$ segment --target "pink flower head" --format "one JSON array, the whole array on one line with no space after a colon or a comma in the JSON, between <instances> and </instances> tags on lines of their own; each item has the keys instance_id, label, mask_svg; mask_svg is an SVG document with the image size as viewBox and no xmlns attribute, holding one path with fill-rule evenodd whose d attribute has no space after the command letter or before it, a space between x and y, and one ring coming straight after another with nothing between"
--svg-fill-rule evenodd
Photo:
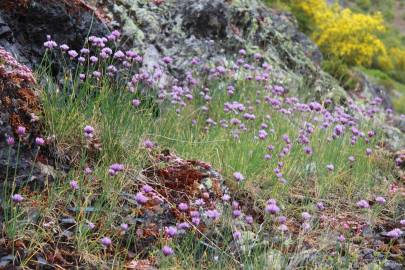
<instances>
[{"instance_id":1,"label":"pink flower head","mask_svg":"<svg viewBox=\"0 0 405 270\"><path fill-rule=\"evenodd\" d=\"M11 146L15 144L15 141L13 137L9 136L8 135L6 139L7 145Z\"/></svg>"},{"instance_id":2,"label":"pink flower head","mask_svg":"<svg viewBox=\"0 0 405 270\"><path fill-rule=\"evenodd\" d=\"M270 214L274 215L278 213L279 211L280 213L280 208L275 204L267 204L265 208L265 211Z\"/></svg>"},{"instance_id":3,"label":"pink flower head","mask_svg":"<svg viewBox=\"0 0 405 270\"><path fill-rule=\"evenodd\" d=\"M233 233L233 238L236 240L240 240L242 236L240 231L236 231L234 232Z\"/></svg>"},{"instance_id":4,"label":"pink flower head","mask_svg":"<svg viewBox=\"0 0 405 270\"><path fill-rule=\"evenodd\" d=\"M26 128L23 126L18 126L17 129L17 133L20 137L24 136L26 132Z\"/></svg>"},{"instance_id":5,"label":"pink flower head","mask_svg":"<svg viewBox=\"0 0 405 270\"><path fill-rule=\"evenodd\" d=\"M334 169L334 165L332 164L328 164L326 167L329 171L333 171Z\"/></svg>"},{"instance_id":6,"label":"pink flower head","mask_svg":"<svg viewBox=\"0 0 405 270\"><path fill-rule=\"evenodd\" d=\"M143 144L145 148L150 149L152 149L154 147L154 143L151 141L147 139L145 140L144 140Z\"/></svg>"},{"instance_id":7,"label":"pink flower head","mask_svg":"<svg viewBox=\"0 0 405 270\"><path fill-rule=\"evenodd\" d=\"M123 222L120 226L121 229L126 232L127 231L129 227L128 224L124 223Z\"/></svg>"},{"instance_id":8,"label":"pink flower head","mask_svg":"<svg viewBox=\"0 0 405 270\"><path fill-rule=\"evenodd\" d=\"M41 146L43 146L45 144L45 140L43 138L39 137L38 136L35 140L36 145Z\"/></svg>"},{"instance_id":9,"label":"pink flower head","mask_svg":"<svg viewBox=\"0 0 405 270\"><path fill-rule=\"evenodd\" d=\"M396 228L392 230L388 232L387 231L387 236L391 238L398 238L404 233L398 228Z\"/></svg>"},{"instance_id":10,"label":"pink flower head","mask_svg":"<svg viewBox=\"0 0 405 270\"><path fill-rule=\"evenodd\" d=\"M135 199L137 203L142 205L147 203L148 199L149 198L145 196L142 192L139 192L135 195Z\"/></svg>"},{"instance_id":11,"label":"pink flower head","mask_svg":"<svg viewBox=\"0 0 405 270\"><path fill-rule=\"evenodd\" d=\"M75 190L77 190L79 187L78 182L74 180L71 180L73 181L69 181L71 182L69 183L71 188Z\"/></svg>"},{"instance_id":12,"label":"pink flower head","mask_svg":"<svg viewBox=\"0 0 405 270\"><path fill-rule=\"evenodd\" d=\"M73 59L77 57L78 55L78 53L74 50L69 50L68 53L69 56Z\"/></svg>"},{"instance_id":13,"label":"pink flower head","mask_svg":"<svg viewBox=\"0 0 405 270\"><path fill-rule=\"evenodd\" d=\"M132 101L132 105L135 107L139 107L139 106L141 103L139 99L133 99Z\"/></svg>"},{"instance_id":14,"label":"pink flower head","mask_svg":"<svg viewBox=\"0 0 405 270\"><path fill-rule=\"evenodd\" d=\"M168 246L164 246L162 249L162 254L163 252L164 256L168 257L166 256L170 256L174 254L174 252L172 248Z\"/></svg>"},{"instance_id":15,"label":"pink flower head","mask_svg":"<svg viewBox=\"0 0 405 270\"><path fill-rule=\"evenodd\" d=\"M368 202L369 201L363 200L361 200L356 203L357 207L365 209L370 208L370 206Z\"/></svg>"},{"instance_id":16,"label":"pink flower head","mask_svg":"<svg viewBox=\"0 0 405 270\"><path fill-rule=\"evenodd\" d=\"M12 198L11 196L13 202L15 203L19 203L23 201L24 200L23 196L22 196L19 194L14 194L13 196L12 194Z\"/></svg>"},{"instance_id":17,"label":"pink flower head","mask_svg":"<svg viewBox=\"0 0 405 270\"><path fill-rule=\"evenodd\" d=\"M235 180L238 182L243 181L245 179L243 175L239 172L235 172L233 175Z\"/></svg>"},{"instance_id":18,"label":"pink flower head","mask_svg":"<svg viewBox=\"0 0 405 270\"><path fill-rule=\"evenodd\" d=\"M110 246L112 243L111 239L108 237L103 237L101 240L101 244L106 247Z\"/></svg>"},{"instance_id":19,"label":"pink flower head","mask_svg":"<svg viewBox=\"0 0 405 270\"><path fill-rule=\"evenodd\" d=\"M301 215L303 219L303 220L307 221L311 219L311 215L307 212L303 212Z\"/></svg>"},{"instance_id":20,"label":"pink flower head","mask_svg":"<svg viewBox=\"0 0 405 270\"><path fill-rule=\"evenodd\" d=\"M380 204L384 204L386 201L384 197L379 196L375 198L376 202L378 202Z\"/></svg>"},{"instance_id":21,"label":"pink flower head","mask_svg":"<svg viewBox=\"0 0 405 270\"><path fill-rule=\"evenodd\" d=\"M339 243L340 242L343 242L347 239L344 237L345 236L341 234L338 238Z\"/></svg>"},{"instance_id":22,"label":"pink flower head","mask_svg":"<svg viewBox=\"0 0 405 270\"><path fill-rule=\"evenodd\" d=\"M184 212L185 211L189 210L188 209L188 205L185 203L180 203L178 206L179 210Z\"/></svg>"},{"instance_id":23,"label":"pink flower head","mask_svg":"<svg viewBox=\"0 0 405 270\"><path fill-rule=\"evenodd\" d=\"M175 236L176 236L177 232L177 228L173 226L168 226L170 227L166 227L165 232L167 236L171 238Z\"/></svg>"}]
</instances>

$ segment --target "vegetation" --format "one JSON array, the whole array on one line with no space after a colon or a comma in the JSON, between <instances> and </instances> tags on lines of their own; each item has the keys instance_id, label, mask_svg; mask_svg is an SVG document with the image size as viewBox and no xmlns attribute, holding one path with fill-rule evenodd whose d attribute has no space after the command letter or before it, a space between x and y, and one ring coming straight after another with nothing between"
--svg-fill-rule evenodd
<instances>
[{"instance_id":1,"label":"vegetation","mask_svg":"<svg viewBox=\"0 0 405 270\"><path fill-rule=\"evenodd\" d=\"M170 90L159 89L162 75L173 59L164 56L160 66L149 72L138 69L143 58L133 51L121 52L113 42L106 43L93 36L80 54L65 47L57 48L49 40L47 55L38 76L44 84L42 119L46 122L47 144L56 149L60 156L70 160L73 167L67 175L60 175L43 192L31 193L22 189L17 197L7 202L9 211L6 217L7 237L13 240L13 251L24 245L28 256L22 256L21 266L30 267L38 254L62 263L90 267L120 269L135 263L156 264L163 269L272 269L300 268L304 269L348 269L354 267L383 265L390 254L398 252L401 227L405 224L400 189L395 179L395 165L379 145L383 136L378 124L387 116L377 110L380 100L369 100L364 108L352 101L349 111L333 100L312 101L307 103L289 95L260 55L247 55L243 48L235 58L235 62L226 64L200 63L200 59L189 59L193 67L185 80L171 86ZM161 227L155 236L145 242L142 232L148 229L143 222L146 212L158 206L146 203L153 201L151 193L164 201L171 199L163 196L162 183L153 178L139 178L150 168L168 166L155 158L166 149L185 159L198 159L208 162L224 176L227 188L219 192L223 199L213 201L215 196L208 186L198 189L189 197L179 196L172 200L168 212L179 213L169 222L178 229ZM386 233L377 252L383 256L371 263L359 259L361 250L373 242L381 227ZM55 59L65 59L62 82L56 83L50 75ZM136 252L139 244L146 246L148 241L153 244L148 253ZM28 218L32 204L37 210L35 220ZM210 64L210 70L205 73L199 68L204 64ZM133 203L128 203L124 194L129 194ZM4 190L11 196L15 190ZM205 205L198 203L193 199L203 200ZM188 228L183 235L180 227ZM187 206L198 213L188 212Z\"/></svg>"}]
</instances>

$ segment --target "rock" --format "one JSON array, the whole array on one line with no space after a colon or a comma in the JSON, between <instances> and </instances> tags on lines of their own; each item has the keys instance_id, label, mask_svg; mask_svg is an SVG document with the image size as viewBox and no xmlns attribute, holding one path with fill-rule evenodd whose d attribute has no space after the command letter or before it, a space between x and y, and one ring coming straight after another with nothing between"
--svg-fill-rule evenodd
<instances>
[{"instance_id":1,"label":"rock","mask_svg":"<svg viewBox=\"0 0 405 270\"><path fill-rule=\"evenodd\" d=\"M53 160L48 153L47 147L43 147L38 153L38 147L35 146L35 137L41 137L41 129L42 125L36 116L40 114L40 106L38 98L38 94L35 90L35 80L31 71L28 67L21 64L7 52L0 47L0 184L1 187L7 175L8 181L15 179L17 186L35 179L35 183L43 183L45 177L35 165L35 157L43 163L48 164L52 164ZM18 144L18 139L17 130L20 125L26 128L26 135L22 136ZM14 145L9 146L5 140L9 136L14 138L15 142Z\"/></svg>"},{"instance_id":2,"label":"rock","mask_svg":"<svg viewBox=\"0 0 405 270\"><path fill-rule=\"evenodd\" d=\"M44 52L43 44L46 39L46 35L51 35L53 39L57 42L69 44L73 49L80 49L85 39L88 34L103 35L109 32L100 15L81 0L49 0L45 1L41 0L2 0L0 3L0 45L13 54L19 62L31 66L40 62Z\"/></svg>"},{"instance_id":3,"label":"rock","mask_svg":"<svg viewBox=\"0 0 405 270\"><path fill-rule=\"evenodd\" d=\"M401 265L401 264L391 260L387 260L384 264L384 265L383 269L386 270L400 270L404 269L404 265Z\"/></svg>"},{"instance_id":4,"label":"rock","mask_svg":"<svg viewBox=\"0 0 405 270\"><path fill-rule=\"evenodd\" d=\"M117 23L115 26L123 30L124 37L128 39L127 46L142 51L148 51L149 56L153 45L153 58L149 57L145 60L145 65L150 66L160 59L160 64L163 56L171 56L174 60L169 69L170 74L176 78L184 78L193 57L197 57L205 63L212 63L225 64L242 48L246 49L249 54L260 53L265 61L272 65L275 76L281 82L292 92L303 95L310 95L317 98L327 95L345 96L344 91L332 77L322 71L318 65L322 58L319 50L313 42L298 30L296 23L291 14L273 11L257 0L234 1L216 0L201 0L197 1L179 0L167 0L158 5L149 0L118 0L113 2L104 0L97 4L99 8L107 10Z\"/></svg>"}]
</instances>

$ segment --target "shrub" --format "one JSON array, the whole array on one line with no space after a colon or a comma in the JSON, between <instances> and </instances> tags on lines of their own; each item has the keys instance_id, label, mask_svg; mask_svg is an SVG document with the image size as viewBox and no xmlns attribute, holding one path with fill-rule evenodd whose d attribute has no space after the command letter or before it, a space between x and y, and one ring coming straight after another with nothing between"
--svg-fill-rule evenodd
<instances>
[{"instance_id":1,"label":"shrub","mask_svg":"<svg viewBox=\"0 0 405 270\"><path fill-rule=\"evenodd\" d=\"M374 57L386 54L386 49L383 43L376 35L385 31L383 16L379 12L374 15L367 15L353 12L347 8L342 8L338 5L328 5L325 0L306 0L304 1L295 1L295 9L298 14L298 18L307 17L307 23L311 25L307 28L313 30L312 35L313 38L327 58L332 59L341 59L350 66L357 65L361 65L370 66Z\"/></svg>"}]
</instances>

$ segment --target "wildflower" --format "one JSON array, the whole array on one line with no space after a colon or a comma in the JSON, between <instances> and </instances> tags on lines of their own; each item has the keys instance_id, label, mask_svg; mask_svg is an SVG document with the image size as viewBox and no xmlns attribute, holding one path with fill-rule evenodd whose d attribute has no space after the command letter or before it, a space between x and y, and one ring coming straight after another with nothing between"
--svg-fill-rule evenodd
<instances>
[{"instance_id":1,"label":"wildflower","mask_svg":"<svg viewBox=\"0 0 405 270\"><path fill-rule=\"evenodd\" d=\"M387 231L387 236L391 238L398 238L404 233L398 228L396 228L392 230L388 232Z\"/></svg>"},{"instance_id":2,"label":"wildflower","mask_svg":"<svg viewBox=\"0 0 405 270\"><path fill-rule=\"evenodd\" d=\"M7 145L10 146L14 145L15 141L13 137L9 136L6 138Z\"/></svg>"},{"instance_id":3,"label":"wildflower","mask_svg":"<svg viewBox=\"0 0 405 270\"><path fill-rule=\"evenodd\" d=\"M225 201L229 201L231 197L229 196L231 195L225 194L222 196L222 200Z\"/></svg>"},{"instance_id":4,"label":"wildflower","mask_svg":"<svg viewBox=\"0 0 405 270\"><path fill-rule=\"evenodd\" d=\"M310 227L311 227L309 223L305 222L303 223L302 224L302 229L306 231L310 229Z\"/></svg>"},{"instance_id":5,"label":"wildflower","mask_svg":"<svg viewBox=\"0 0 405 270\"><path fill-rule=\"evenodd\" d=\"M99 59L95 56L91 56L90 59L90 60L92 63L96 63L98 60Z\"/></svg>"},{"instance_id":6,"label":"wildflower","mask_svg":"<svg viewBox=\"0 0 405 270\"><path fill-rule=\"evenodd\" d=\"M118 50L118 51L114 53L114 58L116 58L121 59L125 57L125 55L122 51Z\"/></svg>"},{"instance_id":7,"label":"wildflower","mask_svg":"<svg viewBox=\"0 0 405 270\"><path fill-rule=\"evenodd\" d=\"M93 229L95 228L95 224L91 222L87 222L88 227L92 230Z\"/></svg>"},{"instance_id":8,"label":"wildflower","mask_svg":"<svg viewBox=\"0 0 405 270\"><path fill-rule=\"evenodd\" d=\"M346 240L344 236L344 235L341 234L338 238L339 243L340 242L344 242Z\"/></svg>"},{"instance_id":9,"label":"wildflower","mask_svg":"<svg viewBox=\"0 0 405 270\"><path fill-rule=\"evenodd\" d=\"M146 193L152 192L153 190L154 189L150 186L146 184L142 186L142 191Z\"/></svg>"},{"instance_id":10,"label":"wildflower","mask_svg":"<svg viewBox=\"0 0 405 270\"><path fill-rule=\"evenodd\" d=\"M147 139L148 140L144 140L143 144L145 148L150 149L152 149L154 147L154 143L151 141Z\"/></svg>"},{"instance_id":11,"label":"wildflower","mask_svg":"<svg viewBox=\"0 0 405 270\"><path fill-rule=\"evenodd\" d=\"M86 77L86 75L82 73L80 75L79 73L79 78L80 80L84 80Z\"/></svg>"},{"instance_id":12,"label":"wildflower","mask_svg":"<svg viewBox=\"0 0 405 270\"><path fill-rule=\"evenodd\" d=\"M384 204L386 201L384 197L379 196L377 197L376 197L375 201L376 199L376 203L377 202L380 204Z\"/></svg>"},{"instance_id":13,"label":"wildflower","mask_svg":"<svg viewBox=\"0 0 405 270\"><path fill-rule=\"evenodd\" d=\"M145 196L142 192L138 192L135 196L135 199L137 203L142 205L146 203L147 203L148 199L149 198Z\"/></svg>"},{"instance_id":14,"label":"wildflower","mask_svg":"<svg viewBox=\"0 0 405 270\"><path fill-rule=\"evenodd\" d=\"M17 133L20 137L24 136L26 132L26 128L23 126L18 126L17 129Z\"/></svg>"},{"instance_id":15,"label":"wildflower","mask_svg":"<svg viewBox=\"0 0 405 270\"><path fill-rule=\"evenodd\" d=\"M246 55L246 50L244 49L240 49L239 52L239 54L243 56Z\"/></svg>"},{"instance_id":16,"label":"wildflower","mask_svg":"<svg viewBox=\"0 0 405 270\"><path fill-rule=\"evenodd\" d=\"M83 130L84 130L84 136L88 139L93 138L94 134L93 135L94 131L94 128L92 126L86 125Z\"/></svg>"},{"instance_id":17,"label":"wildflower","mask_svg":"<svg viewBox=\"0 0 405 270\"><path fill-rule=\"evenodd\" d=\"M238 209L239 207L239 202L235 201L233 201L232 204L232 208L234 209Z\"/></svg>"},{"instance_id":18,"label":"wildflower","mask_svg":"<svg viewBox=\"0 0 405 270\"><path fill-rule=\"evenodd\" d=\"M167 236L171 238L175 236L176 236L177 232L177 228L173 226L168 226L170 227L166 227L165 232Z\"/></svg>"},{"instance_id":19,"label":"wildflower","mask_svg":"<svg viewBox=\"0 0 405 270\"><path fill-rule=\"evenodd\" d=\"M139 107L140 103L141 103L139 99L133 99L132 101L132 105L135 107Z\"/></svg>"},{"instance_id":20,"label":"wildflower","mask_svg":"<svg viewBox=\"0 0 405 270\"><path fill-rule=\"evenodd\" d=\"M101 72L97 71L95 71L91 74L96 78L100 78L101 76Z\"/></svg>"},{"instance_id":21,"label":"wildflower","mask_svg":"<svg viewBox=\"0 0 405 270\"><path fill-rule=\"evenodd\" d=\"M52 40L47 40L49 41L44 42L44 44L43 44L45 48L49 49L53 49L53 48L57 47L57 43L56 42Z\"/></svg>"},{"instance_id":22,"label":"wildflower","mask_svg":"<svg viewBox=\"0 0 405 270\"><path fill-rule=\"evenodd\" d=\"M265 208L265 211L270 214L274 214L273 215L278 213L280 210L280 208L275 204L267 204Z\"/></svg>"},{"instance_id":23,"label":"wildflower","mask_svg":"<svg viewBox=\"0 0 405 270\"><path fill-rule=\"evenodd\" d=\"M75 190L77 190L79 187L78 182L74 180L71 180L73 181L69 181L71 182L69 183L71 188Z\"/></svg>"},{"instance_id":24,"label":"wildflower","mask_svg":"<svg viewBox=\"0 0 405 270\"><path fill-rule=\"evenodd\" d=\"M13 196L12 194L12 198L11 196L13 202L15 203L19 203L23 201L24 200L23 196L22 196L19 194L14 194Z\"/></svg>"},{"instance_id":25,"label":"wildflower","mask_svg":"<svg viewBox=\"0 0 405 270\"><path fill-rule=\"evenodd\" d=\"M38 136L35 140L36 145L41 146L45 144L45 140L43 138L39 137Z\"/></svg>"},{"instance_id":26,"label":"wildflower","mask_svg":"<svg viewBox=\"0 0 405 270\"><path fill-rule=\"evenodd\" d=\"M242 236L241 232L240 231L237 231L233 232L233 238L236 240L240 240Z\"/></svg>"},{"instance_id":27,"label":"wildflower","mask_svg":"<svg viewBox=\"0 0 405 270\"><path fill-rule=\"evenodd\" d=\"M87 175L89 175L93 172L91 168L87 167L84 169L84 174Z\"/></svg>"},{"instance_id":28,"label":"wildflower","mask_svg":"<svg viewBox=\"0 0 405 270\"><path fill-rule=\"evenodd\" d=\"M185 203L180 203L178 206L178 209L179 207L180 211L184 211L183 212L188 210L188 205Z\"/></svg>"},{"instance_id":29,"label":"wildflower","mask_svg":"<svg viewBox=\"0 0 405 270\"><path fill-rule=\"evenodd\" d=\"M173 62L173 58L172 58L169 56L164 56L166 57L162 57L164 58L162 59L165 64L171 64Z\"/></svg>"},{"instance_id":30,"label":"wildflower","mask_svg":"<svg viewBox=\"0 0 405 270\"><path fill-rule=\"evenodd\" d=\"M323 203L322 202L318 202L316 205L317 209L321 211L323 211L325 208Z\"/></svg>"},{"instance_id":31,"label":"wildflower","mask_svg":"<svg viewBox=\"0 0 405 270\"><path fill-rule=\"evenodd\" d=\"M369 155L367 156L371 155L372 151L370 148L367 148L366 151L366 155Z\"/></svg>"},{"instance_id":32,"label":"wildflower","mask_svg":"<svg viewBox=\"0 0 405 270\"><path fill-rule=\"evenodd\" d=\"M311 215L307 212L303 212L301 215L304 220L307 221L311 218Z\"/></svg>"},{"instance_id":33,"label":"wildflower","mask_svg":"<svg viewBox=\"0 0 405 270\"><path fill-rule=\"evenodd\" d=\"M162 249L162 254L163 252L164 256L170 256L174 254L174 252L172 248L168 246L164 246Z\"/></svg>"},{"instance_id":34,"label":"wildflower","mask_svg":"<svg viewBox=\"0 0 405 270\"><path fill-rule=\"evenodd\" d=\"M288 231L288 227L284 224L282 224L277 228L282 232L287 232Z\"/></svg>"},{"instance_id":35,"label":"wildflower","mask_svg":"<svg viewBox=\"0 0 405 270\"><path fill-rule=\"evenodd\" d=\"M237 209L235 211L234 209L232 213L234 218L237 218L241 216L241 211Z\"/></svg>"},{"instance_id":36,"label":"wildflower","mask_svg":"<svg viewBox=\"0 0 405 270\"><path fill-rule=\"evenodd\" d=\"M189 229L191 226L188 222L183 222L178 224L177 223L177 228L181 230Z\"/></svg>"},{"instance_id":37,"label":"wildflower","mask_svg":"<svg viewBox=\"0 0 405 270\"><path fill-rule=\"evenodd\" d=\"M218 210L214 209L215 210L207 210L205 213L208 218L215 220L219 218L220 216L220 212L219 214Z\"/></svg>"},{"instance_id":38,"label":"wildflower","mask_svg":"<svg viewBox=\"0 0 405 270\"><path fill-rule=\"evenodd\" d=\"M205 203L203 199L196 199L194 203L196 204L194 205L201 206L205 204Z\"/></svg>"},{"instance_id":39,"label":"wildflower","mask_svg":"<svg viewBox=\"0 0 405 270\"><path fill-rule=\"evenodd\" d=\"M65 44L61 44L63 45L60 45L60 48L64 51L68 51L69 50L69 46Z\"/></svg>"},{"instance_id":40,"label":"wildflower","mask_svg":"<svg viewBox=\"0 0 405 270\"><path fill-rule=\"evenodd\" d=\"M80 51L81 54L89 54L90 52L90 50L86 48L82 48Z\"/></svg>"},{"instance_id":41,"label":"wildflower","mask_svg":"<svg viewBox=\"0 0 405 270\"><path fill-rule=\"evenodd\" d=\"M355 161L355 157L353 156L349 156L348 159L350 162L354 162Z\"/></svg>"},{"instance_id":42,"label":"wildflower","mask_svg":"<svg viewBox=\"0 0 405 270\"><path fill-rule=\"evenodd\" d=\"M403 226L405 226L405 219L401 219L403 220L400 220L400 224Z\"/></svg>"},{"instance_id":43,"label":"wildflower","mask_svg":"<svg viewBox=\"0 0 405 270\"><path fill-rule=\"evenodd\" d=\"M326 167L329 171L333 171L334 169L334 165L332 164L328 164Z\"/></svg>"},{"instance_id":44,"label":"wildflower","mask_svg":"<svg viewBox=\"0 0 405 270\"><path fill-rule=\"evenodd\" d=\"M192 223L197 226L199 225L201 220L200 219L199 217L193 217L192 219Z\"/></svg>"},{"instance_id":45,"label":"wildflower","mask_svg":"<svg viewBox=\"0 0 405 270\"><path fill-rule=\"evenodd\" d=\"M77 57L78 55L78 53L74 50L69 50L68 53L69 56L73 59Z\"/></svg>"},{"instance_id":46,"label":"wildflower","mask_svg":"<svg viewBox=\"0 0 405 270\"><path fill-rule=\"evenodd\" d=\"M126 232L127 231L129 227L128 224L124 223L123 222L120 226L121 229Z\"/></svg>"},{"instance_id":47,"label":"wildflower","mask_svg":"<svg viewBox=\"0 0 405 270\"><path fill-rule=\"evenodd\" d=\"M370 207L368 202L365 200L361 200L356 203L357 207L362 208L364 208L365 209Z\"/></svg>"},{"instance_id":48,"label":"wildflower","mask_svg":"<svg viewBox=\"0 0 405 270\"><path fill-rule=\"evenodd\" d=\"M238 182L243 181L245 179L243 175L239 172L235 172L233 175L235 180Z\"/></svg>"},{"instance_id":49,"label":"wildflower","mask_svg":"<svg viewBox=\"0 0 405 270\"><path fill-rule=\"evenodd\" d=\"M304 152L308 155L312 155L312 151L313 152L311 147L309 146L305 146L304 148Z\"/></svg>"},{"instance_id":50,"label":"wildflower","mask_svg":"<svg viewBox=\"0 0 405 270\"><path fill-rule=\"evenodd\" d=\"M106 247L110 246L112 243L111 239L108 237L103 237L101 240L101 244Z\"/></svg>"},{"instance_id":51,"label":"wildflower","mask_svg":"<svg viewBox=\"0 0 405 270\"><path fill-rule=\"evenodd\" d=\"M253 225L253 217L249 215L245 217L246 223L251 225L252 223Z\"/></svg>"},{"instance_id":52,"label":"wildflower","mask_svg":"<svg viewBox=\"0 0 405 270\"><path fill-rule=\"evenodd\" d=\"M283 224L287 221L287 218L284 216L279 216L277 219L278 223Z\"/></svg>"}]
</instances>

